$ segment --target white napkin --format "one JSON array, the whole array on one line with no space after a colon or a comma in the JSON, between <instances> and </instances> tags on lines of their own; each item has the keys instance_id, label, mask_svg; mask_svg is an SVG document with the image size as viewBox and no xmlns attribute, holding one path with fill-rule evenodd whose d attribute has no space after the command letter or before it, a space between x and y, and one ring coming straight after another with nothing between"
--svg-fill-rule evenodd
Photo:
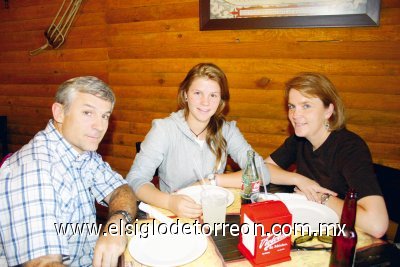
<instances>
[{"instance_id":1,"label":"white napkin","mask_svg":"<svg viewBox=\"0 0 400 267\"><path fill-rule=\"evenodd\" d=\"M140 203L138 206L139 209L147 213L162 223L168 224L168 225L172 224L174 220L161 213L161 212L149 205L145 203L141 202Z\"/></svg>"}]
</instances>

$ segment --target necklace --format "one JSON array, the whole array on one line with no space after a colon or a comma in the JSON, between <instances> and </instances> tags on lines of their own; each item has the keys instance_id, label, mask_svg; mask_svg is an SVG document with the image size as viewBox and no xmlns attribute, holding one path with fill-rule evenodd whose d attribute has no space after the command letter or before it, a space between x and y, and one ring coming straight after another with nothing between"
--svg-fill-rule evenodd
<instances>
[{"instance_id":1,"label":"necklace","mask_svg":"<svg viewBox=\"0 0 400 267\"><path fill-rule=\"evenodd\" d=\"M198 136L202 134L207 128L207 126L198 134L196 134L189 126L190 131L196 136L197 139L198 137Z\"/></svg>"}]
</instances>

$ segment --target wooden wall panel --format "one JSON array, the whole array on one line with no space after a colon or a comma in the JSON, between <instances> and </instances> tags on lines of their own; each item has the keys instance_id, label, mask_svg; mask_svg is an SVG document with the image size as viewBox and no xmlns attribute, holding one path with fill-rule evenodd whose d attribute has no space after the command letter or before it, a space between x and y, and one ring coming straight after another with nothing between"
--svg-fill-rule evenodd
<instances>
[{"instance_id":1,"label":"wooden wall panel","mask_svg":"<svg viewBox=\"0 0 400 267\"><path fill-rule=\"evenodd\" d=\"M275 42L266 49L265 44L261 43L256 44L248 43L239 43L235 44L229 43L215 43L212 50L209 43L199 44L195 44L177 41L167 44L161 41L164 36L143 48L143 44L140 44L142 38L127 38L116 38L111 40L111 44L125 44L134 43L135 45L128 47L113 49L110 52L110 57L115 58L174 58L178 53L181 57L194 58L200 57L239 58L248 58L257 54L259 57L292 59L295 58L314 58L323 59L333 57L339 59L361 59L365 60L372 59L400 59L400 53L397 48L400 46L400 41L387 42L383 43L367 41L361 47L357 44L353 42L326 42L322 43L312 42L301 42L297 43ZM157 49L162 42L164 49L162 50ZM386 51L393 51L390 55Z\"/></svg>"},{"instance_id":2,"label":"wooden wall panel","mask_svg":"<svg viewBox=\"0 0 400 267\"><path fill-rule=\"evenodd\" d=\"M266 157L288 136L290 130L283 95L284 82L300 71L315 71L324 73L330 77L337 87L346 105L348 117L348 128L364 138L371 150L374 161L393 167L400 168L400 37L400 0L382 0L380 27L234 30L214 31L199 31L198 0L111 0L85 1L64 44L60 49L48 51L32 58L28 52L45 44L44 32L52 20L62 1L23 0L10 2L10 9L0 8L0 115L8 115L10 150L15 151L30 139L36 132L44 127L51 116L50 108L58 85L69 78L82 75L95 75L109 83L117 94L117 102L111 120L109 130L98 150L110 164L124 175L128 172L135 154L135 143L142 140L150 128L152 119L165 117L177 109L176 99L177 87L191 67L200 62L215 62L226 72L231 90L231 99L227 118L236 121L243 134L256 150Z\"/></svg>"}]
</instances>

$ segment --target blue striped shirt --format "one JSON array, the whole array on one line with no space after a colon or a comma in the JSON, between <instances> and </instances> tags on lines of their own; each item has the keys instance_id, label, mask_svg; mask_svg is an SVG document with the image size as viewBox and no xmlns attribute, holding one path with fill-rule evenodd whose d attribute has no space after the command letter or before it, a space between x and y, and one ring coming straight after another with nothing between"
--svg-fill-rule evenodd
<instances>
[{"instance_id":1,"label":"blue striped shirt","mask_svg":"<svg viewBox=\"0 0 400 267\"><path fill-rule=\"evenodd\" d=\"M85 223L92 224L96 223L95 199L100 202L115 189L127 182L117 173L95 152L86 152L79 154L61 135L54 127L51 119L45 130L41 131L27 144L5 161L0 170L0 234L2 249L10 266L18 265L41 256L52 254L62 254L63 262L71 266L90 266L92 262L95 244L99 236L86 232L80 235L69 233L65 235L57 234L56 227L63 223Z\"/></svg>"}]
</instances>

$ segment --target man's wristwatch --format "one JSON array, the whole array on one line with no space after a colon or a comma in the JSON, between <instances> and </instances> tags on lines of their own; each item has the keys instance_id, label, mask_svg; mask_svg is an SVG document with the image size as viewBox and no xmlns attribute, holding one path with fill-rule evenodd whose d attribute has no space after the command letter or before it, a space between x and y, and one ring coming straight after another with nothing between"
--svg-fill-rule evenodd
<instances>
[{"instance_id":1,"label":"man's wristwatch","mask_svg":"<svg viewBox=\"0 0 400 267\"><path fill-rule=\"evenodd\" d=\"M131 224L133 223L133 219L131 215L126 211L122 210L118 210L114 212L110 217L110 218L115 215L120 214L124 217L124 221L125 220L127 224Z\"/></svg>"},{"instance_id":2,"label":"man's wristwatch","mask_svg":"<svg viewBox=\"0 0 400 267\"><path fill-rule=\"evenodd\" d=\"M216 174L212 173L207 176L207 177L210 182L211 185L215 186L217 185L216 178Z\"/></svg>"},{"instance_id":3,"label":"man's wristwatch","mask_svg":"<svg viewBox=\"0 0 400 267\"><path fill-rule=\"evenodd\" d=\"M324 193L321 195L321 204L326 205L326 204L328 201L330 197L330 194Z\"/></svg>"}]
</instances>

